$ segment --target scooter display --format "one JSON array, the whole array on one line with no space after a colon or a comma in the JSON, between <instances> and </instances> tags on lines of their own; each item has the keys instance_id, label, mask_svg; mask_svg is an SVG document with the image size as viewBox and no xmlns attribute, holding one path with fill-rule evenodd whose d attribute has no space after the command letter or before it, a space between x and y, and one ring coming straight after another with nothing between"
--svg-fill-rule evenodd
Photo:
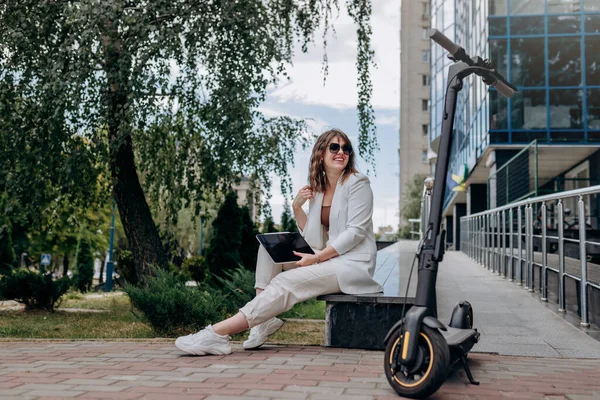
<instances>
[{"instance_id":1,"label":"scooter display","mask_svg":"<svg viewBox=\"0 0 600 400\"><path fill-rule=\"evenodd\" d=\"M415 257L418 261L418 278L415 303L391 329L385 339L384 369L388 382L399 395L411 398L425 398L436 392L444 382L452 366L460 361L471 384L477 384L470 371L466 358L473 345L478 342L480 334L473 326L473 311L469 301L461 301L453 310L449 324L445 325L437 319L436 284L438 265L443 259L445 248L445 230L441 229L443 201L446 188L446 177L448 172L457 95L463 86L463 79L474 73L482 78L484 83L493 87L504 96L511 97L517 89L504 79L495 69L490 62L479 57L470 57L463 48L453 42L439 31L432 29L430 33L430 38L449 52L448 56L454 63L449 68L437 165L433 185L426 183L426 196L431 196L431 208L424 207L424 215L428 215L423 236Z\"/></svg>"}]
</instances>

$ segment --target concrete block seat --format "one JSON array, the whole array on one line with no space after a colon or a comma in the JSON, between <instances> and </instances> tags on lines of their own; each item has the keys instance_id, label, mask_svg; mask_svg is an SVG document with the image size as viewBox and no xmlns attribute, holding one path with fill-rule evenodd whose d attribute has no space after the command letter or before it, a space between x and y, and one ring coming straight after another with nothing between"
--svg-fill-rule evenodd
<instances>
[{"instance_id":1,"label":"concrete block seat","mask_svg":"<svg viewBox=\"0 0 600 400\"><path fill-rule=\"evenodd\" d=\"M349 295L341 293L320 296L316 299L326 301L326 313L325 346L332 347L353 348L375 350L385 350L384 339L388 331L402 316L402 309L404 304L409 272L416 247L416 242L408 241L402 241L378 251L376 269L373 277L384 287L383 293L356 295ZM414 304L416 288L417 263L415 265L406 303L405 312Z\"/></svg>"}]
</instances>

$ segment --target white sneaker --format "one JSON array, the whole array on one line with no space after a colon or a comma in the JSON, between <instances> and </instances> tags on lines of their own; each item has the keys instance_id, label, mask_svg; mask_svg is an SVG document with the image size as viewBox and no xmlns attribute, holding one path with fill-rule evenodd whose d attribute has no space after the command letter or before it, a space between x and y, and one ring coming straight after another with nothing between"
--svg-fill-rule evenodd
<instances>
[{"instance_id":1,"label":"white sneaker","mask_svg":"<svg viewBox=\"0 0 600 400\"><path fill-rule=\"evenodd\" d=\"M249 336L247 340L243 344L243 348L247 350L259 348L261 346L266 342L269 336L273 334L277 331L283 326L284 322L276 317L266 321L261 324L251 328Z\"/></svg>"},{"instance_id":2,"label":"white sneaker","mask_svg":"<svg viewBox=\"0 0 600 400\"><path fill-rule=\"evenodd\" d=\"M199 332L185 336L179 337L176 339L175 346L183 352L194 355L226 355L232 352L229 335L223 336L216 334L212 328L211 324Z\"/></svg>"}]
</instances>

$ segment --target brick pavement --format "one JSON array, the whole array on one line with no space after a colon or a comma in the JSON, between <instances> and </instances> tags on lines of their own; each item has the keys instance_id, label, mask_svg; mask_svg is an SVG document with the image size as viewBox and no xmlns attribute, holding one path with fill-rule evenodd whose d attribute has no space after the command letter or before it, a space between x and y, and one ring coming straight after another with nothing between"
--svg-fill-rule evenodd
<instances>
[{"instance_id":1,"label":"brick pavement","mask_svg":"<svg viewBox=\"0 0 600 400\"><path fill-rule=\"evenodd\" d=\"M386 381L382 367L383 352L296 346L269 346L253 352L244 351L237 343L233 354L226 356L193 357L184 355L170 342L156 340L120 342L92 341L42 341L0 342L0 399L45 399L68 398L95 399L236 399L242 397L250 399L346 399L351 400L370 399L398 399ZM435 399L560 399L583 400L600 398L600 360L516 357L481 354L471 354L471 363L475 377L482 382L480 386L468 385L462 371L455 371L436 395Z\"/></svg>"}]
</instances>

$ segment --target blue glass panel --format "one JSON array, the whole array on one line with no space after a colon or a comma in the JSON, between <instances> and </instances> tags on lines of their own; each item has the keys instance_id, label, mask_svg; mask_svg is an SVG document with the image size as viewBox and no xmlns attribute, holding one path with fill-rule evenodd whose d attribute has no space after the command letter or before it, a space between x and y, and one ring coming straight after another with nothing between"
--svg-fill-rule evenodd
<instances>
[{"instance_id":1,"label":"blue glass panel","mask_svg":"<svg viewBox=\"0 0 600 400\"><path fill-rule=\"evenodd\" d=\"M600 11L600 0L583 0L584 8L585 11Z\"/></svg>"},{"instance_id":2,"label":"blue glass panel","mask_svg":"<svg viewBox=\"0 0 600 400\"><path fill-rule=\"evenodd\" d=\"M510 20L510 28L511 36L520 35L527 35L544 34L544 16L524 16L522 17L512 17Z\"/></svg>"},{"instance_id":3,"label":"blue glass panel","mask_svg":"<svg viewBox=\"0 0 600 400\"><path fill-rule=\"evenodd\" d=\"M600 33L600 14L596 14L592 15L585 15L585 31L588 33Z\"/></svg>"},{"instance_id":4,"label":"blue glass panel","mask_svg":"<svg viewBox=\"0 0 600 400\"><path fill-rule=\"evenodd\" d=\"M511 0L510 5L510 14L513 15L536 14L545 14L545 0Z\"/></svg>"},{"instance_id":5,"label":"blue glass panel","mask_svg":"<svg viewBox=\"0 0 600 400\"><path fill-rule=\"evenodd\" d=\"M549 106L551 128L564 128L568 129L581 128L583 127L582 102L583 91L579 89L552 89L550 92L550 108Z\"/></svg>"},{"instance_id":6,"label":"blue glass panel","mask_svg":"<svg viewBox=\"0 0 600 400\"><path fill-rule=\"evenodd\" d=\"M549 0L548 3L548 14L571 13L580 13L580 0Z\"/></svg>"},{"instance_id":7,"label":"blue glass panel","mask_svg":"<svg viewBox=\"0 0 600 400\"><path fill-rule=\"evenodd\" d=\"M579 33L581 30L581 19L580 15L561 15L559 16L548 16L548 33L552 34L571 33Z\"/></svg>"},{"instance_id":8,"label":"blue glass panel","mask_svg":"<svg viewBox=\"0 0 600 400\"><path fill-rule=\"evenodd\" d=\"M546 90L523 90L515 93L512 99L511 113L512 129L542 129L547 127Z\"/></svg>"},{"instance_id":9,"label":"blue glass panel","mask_svg":"<svg viewBox=\"0 0 600 400\"><path fill-rule=\"evenodd\" d=\"M489 46L490 60L496 69L505 77L507 73L507 41L504 39L500 39L498 40L489 40Z\"/></svg>"},{"instance_id":10,"label":"blue glass panel","mask_svg":"<svg viewBox=\"0 0 600 400\"><path fill-rule=\"evenodd\" d=\"M544 55L544 37L539 38L523 38L511 39L511 83L516 86L545 86Z\"/></svg>"},{"instance_id":11,"label":"blue glass panel","mask_svg":"<svg viewBox=\"0 0 600 400\"><path fill-rule=\"evenodd\" d=\"M550 142L584 142L584 131L550 131Z\"/></svg>"},{"instance_id":12,"label":"blue glass panel","mask_svg":"<svg viewBox=\"0 0 600 400\"><path fill-rule=\"evenodd\" d=\"M489 35L492 36L502 36L507 34L507 19L505 18L489 18Z\"/></svg>"},{"instance_id":13,"label":"blue glass panel","mask_svg":"<svg viewBox=\"0 0 600 400\"><path fill-rule=\"evenodd\" d=\"M490 120L489 125L490 129L508 129L508 108L507 99L503 96L499 94L496 90L490 90L489 94L490 98Z\"/></svg>"},{"instance_id":14,"label":"blue glass panel","mask_svg":"<svg viewBox=\"0 0 600 400\"><path fill-rule=\"evenodd\" d=\"M586 81L587 85L600 85L600 36L585 36L585 46L586 68Z\"/></svg>"},{"instance_id":15,"label":"blue glass panel","mask_svg":"<svg viewBox=\"0 0 600 400\"><path fill-rule=\"evenodd\" d=\"M552 37L548 38L548 56L549 86L579 86L582 84L581 63L581 36L576 37Z\"/></svg>"},{"instance_id":16,"label":"blue glass panel","mask_svg":"<svg viewBox=\"0 0 600 400\"><path fill-rule=\"evenodd\" d=\"M488 5L489 15L507 15L507 0L489 0Z\"/></svg>"},{"instance_id":17,"label":"blue glass panel","mask_svg":"<svg viewBox=\"0 0 600 400\"><path fill-rule=\"evenodd\" d=\"M600 130L600 89L587 89L587 121L589 130Z\"/></svg>"}]
</instances>

